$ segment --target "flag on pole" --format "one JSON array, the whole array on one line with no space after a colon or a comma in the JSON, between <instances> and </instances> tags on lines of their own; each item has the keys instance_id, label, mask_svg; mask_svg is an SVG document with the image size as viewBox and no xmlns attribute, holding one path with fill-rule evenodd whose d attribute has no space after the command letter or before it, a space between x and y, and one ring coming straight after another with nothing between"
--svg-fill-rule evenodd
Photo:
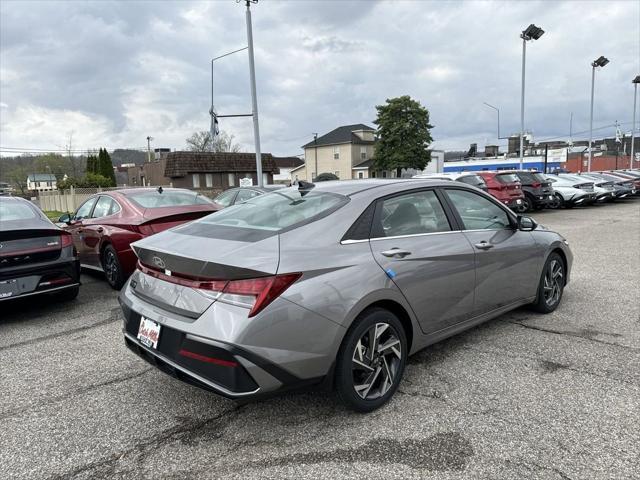
<instances>
[{"instance_id":1,"label":"flag on pole","mask_svg":"<svg viewBox=\"0 0 640 480\"><path fill-rule=\"evenodd\" d=\"M211 151L213 151L216 139L220 132L219 129L217 113L213 107L212 107L209 112L211 116L210 137L210 147Z\"/></svg>"}]
</instances>

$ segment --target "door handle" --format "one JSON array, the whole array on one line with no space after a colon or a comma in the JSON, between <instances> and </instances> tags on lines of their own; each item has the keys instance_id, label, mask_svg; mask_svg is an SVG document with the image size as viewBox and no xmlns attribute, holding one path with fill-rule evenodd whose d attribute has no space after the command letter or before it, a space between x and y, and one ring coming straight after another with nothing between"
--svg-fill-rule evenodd
<instances>
[{"instance_id":1,"label":"door handle","mask_svg":"<svg viewBox=\"0 0 640 480\"><path fill-rule=\"evenodd\" d=\"M103 233L104 229L102 227L98 227L97 230L98 233Z\"/></svg>"},{"instance_id":2,"label":"door handle","mask_svg":"<svg viewBox=\"0 0 640 480\"><path fill-rule=\"evenodd\" d=\"M396 248L392 248L392 249L381 252L382 255L386 257L394 257L403 258L406 256L411 255L411 252L409 251Z\"/></svg>"},{"instance_id":3,"label":"door handle","mask_svg":"<svg viewBox=\"0 0 640 480\"><path fill-rule=\"evenodd\" d=\"M493 248L493 244L491 244L485 241L483 241L479 243L474 244L477 249L484 250L488 250L492 248Z\"/></svg>"}]
</instances>

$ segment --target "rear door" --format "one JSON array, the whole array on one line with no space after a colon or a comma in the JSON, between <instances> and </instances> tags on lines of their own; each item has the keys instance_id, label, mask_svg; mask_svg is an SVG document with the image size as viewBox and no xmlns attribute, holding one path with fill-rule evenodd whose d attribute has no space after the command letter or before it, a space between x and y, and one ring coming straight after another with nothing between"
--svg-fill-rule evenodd
<instances>
[{"instance_id":1,"label":"rear door","mask_svg":"<svg viewBox=\"0 0 640 480\"><path fill-rule=\"evenodd\" d=\"M476 314L481 314L536 294L539 267L543 253L535 242L531 233L517 229L509 213L503 208L484 196L467 190L448 188L445 191L450 204L456 214L463 229L463 233L475 250L476 270L476 281L474 310Z\"/></svg>"},{"instance_id":2,"label":"rear door","mask_svg":"<svg viewBox=\"0 0 640 480\"><path fill-rule=\"evenodd\" d=\"M469 317L473 308L475 282L474 251L464 235L451 225L435 189L406 192L379 200L376 206L370 244L375 260L400 289L412 307L425 333L435 332L464 320Z\"/></svg>"}]
</instances>

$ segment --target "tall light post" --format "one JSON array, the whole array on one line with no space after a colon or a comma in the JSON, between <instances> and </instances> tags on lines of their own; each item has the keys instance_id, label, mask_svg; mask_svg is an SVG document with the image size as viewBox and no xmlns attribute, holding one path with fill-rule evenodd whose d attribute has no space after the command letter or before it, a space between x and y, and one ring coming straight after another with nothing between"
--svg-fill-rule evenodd
<instances>
[{"instance_id":1,"label":"tall light post","mask_svg":"<svg viewBox=\"0 0 640 480\"><path fill-rule=\"evenodd\" d=\"M520 157L519 168L523 170L524 142L524 110L525 88L525 71L526 49L526 42L532 40L537 40L546 32L542 29L532 24L521 33L521 37L523 41L522 60L522 70L521 93L521 118L520 141Z\"/></svg>"},{"instance_id":2,"label":"tall light post","mask_svg":"<svg viewBox=\"0 0 640 480\"><path fill-rule=\"evenodd\" d=\"M483 102L483 104L493 109L497 112L497 138L500 139L505 139L509 137L501 137L500 134L500 109L486 102Z\"/></svg>"},{"instance_id":3,"label":"tall light post","mask_svg":"<svg viewBox=\"0 0 640 480\"><path fill-rule=\"evenodd\" d=\"M591 63L592 69L591 95L590 114L590 133L588 149L588 160L587 171L591 173L592 153L593 129L593 118L594 96L594 92L595 72L597 67L603 67L610 62L606 57L602 56L595 60Z\"/></svg>"},{"instance_id":4,"label":"tall light post","mask_svg":"<svg viewBox=\"0 0 640 480\"><path fill-rule=\"evenodd\" d=\"M630 168L633 168L634 156L634 138L635 132L636 110L636 105L638 84L640 83L640 75L637 75L632 82L634 85L634 100L633 115L631 137L631 145L630 164Z\"/></svg>"},{"instance_id":5,"label":"tall light post","mask_svg":"<svg viewBox=\"0 0 640 480\"><path fill-rule=\"evenodd\" d=\"M262 168L260 141L258 112L256 86L254 56L252 28L250 5L252 3L257 3L259 0L246 0L246 19L247 35L248 51L250 74L250 80L252 100L252 110L254 133L254 137L256 160L258 186L263 187Z\"/></svg>"}]
</instances>

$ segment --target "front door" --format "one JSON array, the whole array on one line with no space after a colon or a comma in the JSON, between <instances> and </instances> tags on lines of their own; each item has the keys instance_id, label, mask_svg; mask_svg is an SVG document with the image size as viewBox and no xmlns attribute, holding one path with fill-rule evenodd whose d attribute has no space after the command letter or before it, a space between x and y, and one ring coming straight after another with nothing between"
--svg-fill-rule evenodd
<instances>
[{"instance_id":1,"label":"front door","mask_svg":"<svg viewBox=\"0 0 640 480\"><path fill-rule=\"evenodd\" d=\"M467 319L473 310L475 281L474 250L460 231L453 231L435 191L431 189L404 193L378 201L370 245L376 261L395 283L407 299L420 323L422 330L426 333L432 333Z\"/></svg>"},{"instance_id":2,"label":"front door","mask_svg":"<svg viewBox=\"0 0 640 480\"><path fill-rule=\"evenodd\" d=\"M538 272L541 253L537 247L531 233L518 230L508 212L492 200L474 192L447 187L446 192L450 202L462 221L464 234L474 248L476 257L476 286L474 310L476 315L484 313L536 294L537 285L539 280Z\"/></svg>"},{"instance_id":3,"label":"front door","mask_svg":"<svg viewBox=\"0 0 640 480\"><path fill-rule=\"evenodd\" d=\"M85 222L90 219L91 213L97 197L92 197L83 203L77 210L73 216L69 225L64 229L71 233L75 247L79 256L81 264L88 264L87 259L87 251L84 236Z\"/></svg>"}]
</instances>

